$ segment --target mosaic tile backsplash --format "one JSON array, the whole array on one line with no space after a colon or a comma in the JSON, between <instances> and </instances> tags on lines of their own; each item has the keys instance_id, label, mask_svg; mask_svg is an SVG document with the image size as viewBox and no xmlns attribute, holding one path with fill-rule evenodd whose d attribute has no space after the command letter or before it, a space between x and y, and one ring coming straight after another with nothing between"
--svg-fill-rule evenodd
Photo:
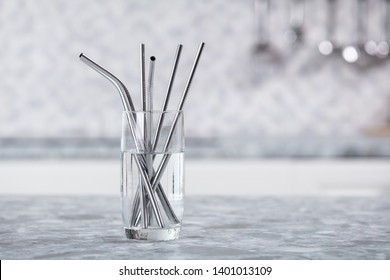
<instances>
[{"instance_id":1,"label":"mosaic tile backsplash","mask_svg":"<svg viewBox=\"0 0 390 280\"><path fill-rule=\"evenodd\" d=\"M304 137L308 135L319 137L360 137L373 127L386 127L390 117L390 60L381 60L368 67L357 67L344 62L338 56L325 57L318 54L317 45L325 36L326 12L326 0L307 1L303 44L295 47L286 43L284 34L288 24L289 1L272 1L270 21L272 48L279 58L260 60L252 54L255 40L254 6L252 0L161 0L157 1L123 0L108 1L86 0L79 1L57 0L2 0L0 7L0 138L119 138L122 106L116 89L107 81L79 61L78 56L81 51L112 72L125 83L140 108L138 52L140 42L145 43L147 56L157 56L155 82L155 107L160 107L166 88L177 44L181 42L184 46L173 94L171 110L175 108L188 76L199 42L204 41L206 45L185 109L186 130L189 137L252 139L256 142L263 138ZM353 20L347 17L354 1L341 1L339 9L337 35L341 44L353 43ZM375 39L381 36L378 21L381 10L374 0L372 6L369 34Z\"/></svg>"}]
</instances>

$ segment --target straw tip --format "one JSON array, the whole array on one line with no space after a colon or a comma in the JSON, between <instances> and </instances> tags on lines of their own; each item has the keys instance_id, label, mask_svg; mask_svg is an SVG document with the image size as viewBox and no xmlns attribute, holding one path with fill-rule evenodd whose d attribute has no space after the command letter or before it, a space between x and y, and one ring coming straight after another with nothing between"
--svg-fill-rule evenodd
<instances>
[{"instance_id":1,"label":"straw tip","mask_svg":"<svg viewBox=\"0 0 390 280\"><path fill-rule=\"evenodd\" d=\"M153 56L151 56L150 59L151 61L155 61L157 59Z\"/></svg>"},{"instance_id":2,"label":"straw tip","mask_svg":"<svg viewBox=\"0 0 390 280\"><path fill-rule=\"evenodd\" d=\"M84 57L83 53L80 53L79 57L80 59L83 55Z\"/></svg>"}]
</instances>

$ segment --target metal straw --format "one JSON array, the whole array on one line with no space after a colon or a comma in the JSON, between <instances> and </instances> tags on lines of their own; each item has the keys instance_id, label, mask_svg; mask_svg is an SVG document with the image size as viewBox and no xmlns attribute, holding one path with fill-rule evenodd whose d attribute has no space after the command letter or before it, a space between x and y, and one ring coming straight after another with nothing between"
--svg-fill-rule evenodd
<instances>
[{"instance_id":1,"label":"metal straw","mask_svg":"<svg viewBox=\"0 0 390 280\"><path fill-rule=\"evenodd\" d=\"M164 112L167 108L173 83L176 73L176 71L180 56L182 47L179 43L175 57L175 60L172 72L163 106L162 112L159 119L155 136L153 143L154 143L153 147L151 151L155 151L159 135L161 130L164 117ZM181 222L177 217L160 183L157 189L156 187L155 189L160 200L169 219L172 223L177 224ZM153 87L153 83L155 63L155 58L151 57L149 72L148 85L148 92L151 93L145 97L152 95ZM137 212L139 215L139 206L140 200L137 198L133 206L133 213ZM139 221L139 217L137 215L133 215L132 225L137 225ZM148 155L146 161L149 162L149 166L153 164L154 155L148 160ZM154 173L153 167L151 167L152 172L150 174L151 183ZM150 107L152 110L152 99L150 96ZM139 191L137 190L135 197L139 198Z\"/></svg>"},{"instance_id":2,"label":"metal straw","mask_svg":"<svg viewBox=\"0 0 390 280\"><path fill-rule=\"evenodd\" d=\"M144 44L140 43L140 69L141 77L140 75L141 97L142 109L144 113L146 110L146 99L145 74L145 49ZM141 183L141 193L140 191L141 199L141 211L143 219L142 220L142 226L143 228L147 228L148 222L147 203L147 198L144 191L145 185ZM147 147L146 138L146 115L144 115L143 122L143 136L145 148L145 153L146 151L146 145ZM146 172L149 173L148 170L148 165L146 161Z\"/></svg>"},{"instance_id":3,"label":"metal straw","mask_svg":"<svg viewBox=\"0 0 390 280\"><path fill-rule=\"evenodd\" d=\"M162 108L162 113L158 121L156 131L153 142L153 151L155 151L157 146L161 131L163 121L165 116L164 113L167 110L170 97L174 80L176 75L177 68L180 58L182 48L182 44L179 44L176 52L173 66L172 71L168 85L168 86Z\"/></svg>"},{"instance_id":4,"label":"metal straw","mask_svg":"<svg viewBox=\"0 0 390 280\"><path fill-rule=\"evenodd\" d=\"M145 104L146 98L146 94L145 75L145 49L144 44L141 43L140 46L140 63L141 81L140 86L141 84L141 91L140 89L141 95L141 99L143 112L144 111L146 110L146 102Z\"/></svg>"},{"instance_id":5,"label":"metal straw","mask_svg":"<svg viewBox=\"0 0 390 280\"><path fill-rule=\"evenodd\" d=\"M102 75L112 83L116 87L120 94L121 99L126 111L135 111L135 109L127 89L124 85L119 79L109 72L91 60L82 53L79 56L80 60L87 64L90 67Z\"/></svg>"},{"instance_id":6,"label":"metal straw","mask_svg":"<svg viewBox=\"0 0 390 280\"><path fill-rule=\"evenodd\" d=\"M139 152L141 149L139 141L141 138L137 134L136 123L133 115L129 114L129 110L134 111L134 106L131 99L130 95L127 89L119 79L109 72L91 60L81 53L79 56L81 60L85 63L90 67L102 75L115 85L119 92L121 97L122 101L124 107L127 112L127 118L129 123L132 136L135 142L136 148ZM136 165L138 166L142 179L146 186L146 190L150 198L149 204L150 202L158 223L161 228L165 226L162 218L161 213L156 202L156 199L146 172L146 167L141 162L143 159L141 155L137 155L135 158Z\"/></svg>"},{"instance_id":7,"label":"metal straw","mask_svg":"<svg viewBox=\"0 0 390 280\"><path fill-rule=\"evenodd\" d=\"M153 113L152 115L153 107L153 95L154 75L155 63L156 59L153 55L150 59L149 72L148 81L147 92L145 102L146 104L145 111L149 113L146 114L147 119L146 128L147 126L146 133L146 150L148 154L152 154L153 151L152 146L152 128L153 120L152 122Z\"/></svg>"},{"instance_id":8,"label":"metal straw","mask_svg":"<svg viewBox=\"0 0 390 280\"><path fill-rule=\"evenodd\" d=\"M176 127L178 118L180 113L183 108L185 102L192 82L193 77L197 68L202 51L205 44L206 43L202 42L199 47L194 63L191 70L190 75L184 90L172 125L168 135L167 138L163 151L164 153L168 151L168 148L172 139L174 131ZM152 185L154 189L156 183L160 181L159 180L161 176L164 171L167 164L171 155L172 154L165 154L156 172Z\"/></svg>"},{"instance_id":9,"label":"metal straw","mask_svg":"<svg viewBox=\"0 0 390 280\"><path fill-rule=\"evenodd\" d=\"M202 51L205 44L203 41L200 45L193 65L186 85L184 90L175 116L164 147L163 152L166 153L172 139L174 131L176 127L178 119L180 113L183 108L185 102L193 79L193 77L197 68ZM169 153L164 155L156 172L153 178L152 182L152 186L153 190L157 188L158 191L162 186L158 184L171 156ZM142 213L138 212L136 221L140 221L139 220L141 214Z\"/></svg>"},{"instance_id":10,"label":"metal straw","mask_svg":"<svg viewBox=\"0 0 390 280\"><path fill-rule=\"evenodd\" d=\"M146 164L148 172L150 183L153 176L153 158L152 151L153 153L152 146L152 129L153 119L152 121L153 115L152 113L153 109L153 86L154 78L155 60L156 60L154 56L150 57L149 72L147 88L146 101L145 99L146 106L144 114L145 114L145 134L146 154L145 159L146 157ZM152 213L150 207L148 207L148 211L149 215L148 224L151 225L151 215Z\"/></svg>"},{"instance_id":11,"label":"metal straw","mask_svg":"<svg viewBox=\"0 0 390 280\"><path fill-rule=\"evenodd\" d=\"M153 96L154 78L155 66L156 58L153 56L151 56L150 59L149 71L148 82L147 93L148 91L147 100L147 109L151 111L153 111Z\"/></svg>"}]
</instances>

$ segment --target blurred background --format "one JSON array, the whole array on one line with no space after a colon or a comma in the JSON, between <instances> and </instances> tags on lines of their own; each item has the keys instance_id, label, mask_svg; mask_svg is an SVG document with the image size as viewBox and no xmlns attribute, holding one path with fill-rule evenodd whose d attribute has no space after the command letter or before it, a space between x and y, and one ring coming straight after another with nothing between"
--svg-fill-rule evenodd
<instances>
[{"instance_id":1,"label":"blurred background","mask_svg":"<svg viewBox=\"0 0 390 280\"><path fill-rule=\"evenodd\" d=\"M188 194L328 195L390 194L390 53L390 0L288 0L278 1L256 0L169 0L151 1L129 0L102 1L92 0L73 1L57 0L3 0L0 6L0 193L35 194L119 194L121 113L122 107L118 93L112 85L81 62L77 56L82 52L113 73L126 84L137 106L140 110L139 75L139 43L145 43L147 56L156 55L155 90L155 108L161 106L167 85L177 44L182 43L184 47L173 91L171 109L175 109L185 84L199 43L203 41L206 46L185 107L186 147L186 186Z\"/></svg>"}]
</instances>

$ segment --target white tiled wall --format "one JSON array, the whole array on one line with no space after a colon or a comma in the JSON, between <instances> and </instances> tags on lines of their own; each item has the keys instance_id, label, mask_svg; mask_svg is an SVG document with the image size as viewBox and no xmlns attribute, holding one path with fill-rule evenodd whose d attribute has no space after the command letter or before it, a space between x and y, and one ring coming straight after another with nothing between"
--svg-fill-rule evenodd
<instances>
[{"instance_id":1,"label":"white tiled wall","mask_svg":"<svg viewBox=\"0 0 390 280\"><path fill-rule=\"evenodd\" d=\"M118 94L113 86L79 61L78 54L83 52L119 77L131 91L136 104L139 104L138 46L140 42L145 42L147 55L156 55L156 106L161 104L177 44L182 43L184 48L172 102L174 109L186 81L198 44L202 41L207 43L185 110L187 136L261 135L276 136L358 134L367 127L384 124L390 113L390 94L389 63L385 62L367 69L358 69L343 62L338 58L324 58L317 53L316 45L324 36L325 0L307 1L306 44L294 49L283 43L283 33L287 25L286 1L272 1L272 38L282 57L278 73L260 80L254 78L252 48L254 37L253 0L156 0L152 1L130 0L99 1L95 0L2 0L0 4L0 137L119 137L121 113L122 108ZM347 43L352 41L350 1L342 1L340 8L340 41ZM372 18L372 36L377 37L379 32Z\"/></svg>"}]
</instances>

